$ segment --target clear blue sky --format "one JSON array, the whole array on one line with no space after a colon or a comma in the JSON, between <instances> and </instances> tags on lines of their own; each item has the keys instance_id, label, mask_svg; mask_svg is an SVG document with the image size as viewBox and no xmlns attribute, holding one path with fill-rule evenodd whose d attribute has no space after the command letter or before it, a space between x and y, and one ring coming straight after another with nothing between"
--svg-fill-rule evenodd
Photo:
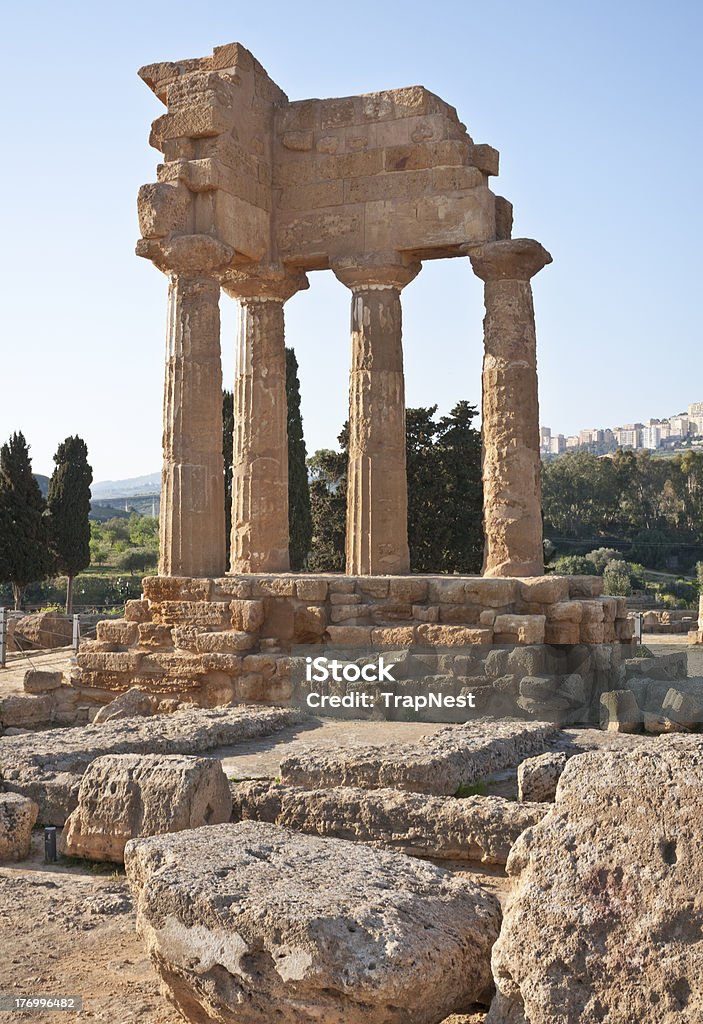
<instances>
[{"instance_id":1,"label":"clear blue sky","mask_svg":"<svg viewBox=\"0 0 703 1024\"><path fill-rule=\"evenodd\" d=\"M148 146L149 125L164 109L135 73L143 63L209 54L214 45L236 40L248 46L292 99L350 94L421 83L455 105L476 142L487 142L501 151L501 173L492 188L515 203L514 235L536 237L552 252L555 262L535 279L542 422L563 433L673 413L703 397L702 344L700 57L703 42L701 4L693 2L546 2L322 3L123 2L119 3L15 3L5 8L2 45L3 153L2 331L0 345L0 440L22 428L31 446L36 472L50 472L56 443L72 432L87 440L97 480L152 472L160 467L161 405L166 295L166 279L132 252L138 233L134 202L139 184L154 180L159 154ZM480 400L482 297L466 259L429 263L403 295L408 405L434 404L446 412L458 399ZM328 273L316 273L310 289L287 304L287 339L299 356L307 450L332 445L347 412L349 293ZM225 382L231 386L235 322L234 303L222 297Z\"/></svg>"}]
</instances>

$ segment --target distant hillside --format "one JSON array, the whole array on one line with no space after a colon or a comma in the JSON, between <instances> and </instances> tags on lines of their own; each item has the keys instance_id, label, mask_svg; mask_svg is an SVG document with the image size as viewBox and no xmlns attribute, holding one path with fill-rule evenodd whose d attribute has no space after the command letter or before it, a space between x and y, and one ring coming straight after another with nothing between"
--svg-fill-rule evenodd
<instances>
[{"instance_id":1,"label":"distant hillside","mask_svg":"<svg viewBox=\"0 0 703 1024\"><path fill-rule=\"evenodd\" d=\"M160 491L161 478L159 472L151 474L119 480L98 481L91 486L93 499L105 499L113 497L123 498L131 494L148 495L158 495Z\"/></svg>"},{"instance_id":2,"label":"distant hillside","mask_svg":"<svg viewBox=\"0 0 703 1024\"><path fill-rule=\"evenodd\" d=\"M39 486L44 497L47 497L48 493L49 484L50 478L47 476L35 473L33 475Z\"/></svg>"}]
</instances>

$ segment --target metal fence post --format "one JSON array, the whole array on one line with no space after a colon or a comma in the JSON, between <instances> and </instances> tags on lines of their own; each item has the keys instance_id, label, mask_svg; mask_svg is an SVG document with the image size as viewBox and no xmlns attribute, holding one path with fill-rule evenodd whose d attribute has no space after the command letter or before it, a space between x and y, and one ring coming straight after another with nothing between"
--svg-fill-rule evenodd
<instances>
[{"instance_id":1,"label":"metal fence post","mask_svg":"<svg viewBox=\"0 0 703 1024\"><path fill-rule=\"evenodd\" d=\"M0 668L6 667L6 649L7 627L7 609L3 607L0 607Z\"/></svg>"},{"instance_id":2,"label":"metal fence post","mask_svg":"<svg viewBox=\"0 0 703 1024\"><path fill-rule=\"evenodd\" d=\"M78 651L80 643L80 622L78 614L73 614L73 629L72 646L74 651Z\"/></svg>"}]
</instances>

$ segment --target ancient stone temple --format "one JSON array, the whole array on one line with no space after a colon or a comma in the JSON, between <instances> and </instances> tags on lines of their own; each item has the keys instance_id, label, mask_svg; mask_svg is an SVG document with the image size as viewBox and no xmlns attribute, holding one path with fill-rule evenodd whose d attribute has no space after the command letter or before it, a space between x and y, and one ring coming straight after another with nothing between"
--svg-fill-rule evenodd
<instances>
[{"instance_id":1,"label":"ancient stone temple","mask_svg":"<svg viewBox=\"0 0 703 1024\"><path fill-rule=\"evenodd\" d=\"M143 600L127 602L124 619L99 623L96 640L82 644L74 684L87 701L103 702L135 685L155 699L201 703L303 701L308 683L300 675L306 647L358 657L384 649L401 652L406 678L397 686L441 689L453 697L472 685L481 691L480 712L591 722L633 633L624 599L603 596L603 578L543 576L536 351L531 279L551 258L538 241L511 238L511 206L487 187L499 168L496 150L473 142L453 108L421 86L339 99L290 101L247 50L237 44L217 48L211 57L148 66L140 74L168 109L153 125L152 143L165 154L155 183L140 189L140 253L169 276L160 575L144 580ZM485 283L483 398L485 563L483 576L417 576L409 573L401 292L419 273L423 260L462 256ZM288 476L283 305L307 284L308 271L331 269L352 293L346 575L288 572ZM233 492L230 571L226 574L219 303L221 290L240 304L234 389Z\"/></svg>"},{"instance_id":2,"label":"ancient stone temple","mask_svg":"<svg viewBox=\"0 0 703 1024\"><path fill-rule=\"evenodd\" d=\"M401 291L420 272L423 260L466 256L485 285L485 352L483 376L484 507L487 576L536 576L543 572L539 471L539 432L534 318L530 280L552 258L537 241L511 238L511 204L488 189L488 179L498 173L498 153L489 146L474 143L453 107L421 86L342 98L291 102L244 46L233 44L216 48L210 57L147 66L139 73L167 108L152 126L151 143L164 154L157 183L144 186L139 195L140 240L136 250L169 276L169 301L161 525L161 575L217 578L225 569L224 488L221 448L221 387L219 303L221 289L241 304L236 369L231 572L282 572L289 568L284 323L284 302L308 285L307 272L330 269L351 292L350 433L347 524L347 573L354 576L400 574L409 571Z\"/></svg>"}]
</instances>

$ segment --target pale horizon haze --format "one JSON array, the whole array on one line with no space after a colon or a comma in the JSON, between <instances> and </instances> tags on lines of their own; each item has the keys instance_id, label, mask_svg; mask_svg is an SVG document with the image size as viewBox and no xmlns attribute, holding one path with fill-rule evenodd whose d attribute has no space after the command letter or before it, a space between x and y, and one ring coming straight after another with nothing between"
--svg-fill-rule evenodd
<instances>
[{"instance_id":1,"label":"pale horizon haze","mask_svg":"<svg viewBox=\"0 0 703 1024\"><path fill-rule=\"evenodd\" d=\"M514 237L536 237L555 258L534 280L542 423L563 434L673 414L703 399L701 308L701 95L702 7L694 2L565 4L554 1L383 5L376 3L192 3L52 4L42 1L5 8L2 46L4 243L1 252L0 443L20 429L30 444L35 472L51 474L56 445L70 433L85 438L96 481L136 476L159 470L167 279L135 254L137 188L155 179L160 154L148 145L150 123L165 110L135 72L144 63L208 55L214 46L238 40L252 52L291 99L339 96L421 83L456 107L474 141L498 148L502 161L490 188L514 203ZM444 414L461 398L480 404L483 289L466 259L432 261L402 294L407 405L438 405ZM349 292L328 272L318 272L286 306L286 341L298 354L307 452L333 445L346 416L349 357ZM224 385L232 388L236 306L221 296Z\"/></svg>"}]
</instances>

